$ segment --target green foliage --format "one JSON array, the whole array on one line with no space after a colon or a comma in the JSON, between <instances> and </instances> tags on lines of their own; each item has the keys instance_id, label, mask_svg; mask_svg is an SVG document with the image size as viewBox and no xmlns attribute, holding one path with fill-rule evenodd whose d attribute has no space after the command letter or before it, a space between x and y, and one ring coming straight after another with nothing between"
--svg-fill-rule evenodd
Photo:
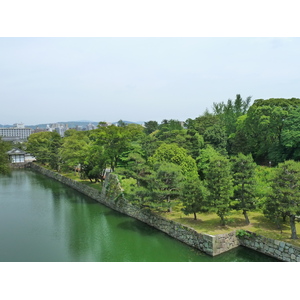
<instances>
[{"instance_id":1,"label":"green foliage","mask_svg":"<svg viewBox=\"0 0 300 300\"><path fill-rule=\"evenodd\" d=\"M236 130L235 132L230 134L228 138L227 145L227 147L229 154L233 155L237 155L238 153L249 154L250 154L250 147L248 143L248 135L247 128L245 124L247 117L247 115L243 115L239 117L238 117L236 121Z\"/></svg>"},{"instance_id":2,"label":"green foliage","mask_svg":"<svg viewBox=\"0 0 300 300\"><path fill-rule=\"evenodd\" d=\"M198 172L201 179L204 180L205 178L205 174L206 174L209 167L210 160L214 157L221 155L220 153L211 146L209 145L206 146L206 147L200 150L200 154L196 161L197 163Z\"/></svg>"},{"instance_id":3,"label":"green foliage","mask_svg":"<svg viewBox=\"0 0 300 300\"><path fill-rule=\"evenodd\" d=\"M251 100L250 96L245 99L244 101L238 93L235 100L228 99L227 103L222 102L220 103L213 103L213 110L215 114L220 116L223 123L226 129L226 133L228 137L229 136L234 133L236 132L236 122L238 118L247 113Z\"/></svg>"},{"instance_id":4,"label":"green foliage","mask_svg":"<svg viewBox=\"0 0 300 300\"><path fill-rule=\"evenodd\" d=\"M252 234L242 229L238 229L240 230L236 230L236 236L240 238L247 237L252 237Z\"/></svg>"},{"instance_id":5,"label":"green foliage","mask_svg":"<svg viewBox=\"0 0 300 300\"><path fill-rule=\"evenodd\" d=\"M9 162L9 158L7 154L7 150L8 152L11 148L10 144L2 140L1 136L0 139L0 174L8 174L10 171Z\"/></svg>"},{"instance_id":6,"label":"green foliage","mask_svg":"<svg viewBox=\"0 0 300 300\"><path fill-rule=\"evenodd\" d=\"M214 147L217 151L224 155L228 154L227 153L226 148L227 144L227 140L226 129L221 123L217 123L212 126L208 127L205 131L203 135L205 143L210 145Z\"/></svg>"},{"instance_id":7,"label":"green foliage","mask_svg":"<svg viewBox=\"0 0 300 300\"><path fill-rule=\"evenodd\" d=\"M144 126L144 132L148 135L157 130L158 130L158 122L156 121L147 121L149 122L145 122L144 124L145 128Z\"/></svg>"},{"instance_id":8,"label":"green foliage","mask_svg":"<svg viewBox=\"0 0 300 300\"><path fill-rule=\"evenodd\" d=\"M147 172L147 176L141 176L141 174L136 174L137 182L138 184L136 186L132 185L128 193L131 202L142 207L149 207L156 210L166 210L171 211L172 201L178 197L180 193L180 189L181 183L184 178L182 174L181 169L178 165L165 162L156 165L154 170L144 168Z\"/></svg>"},{"instance_id":9,"label":"green foliage","mask_svg":"<svg viewBox=\"0 0 300 300\"><path fill-rule=\"evenodd\" d=\"M182 130L183 128L180 121L176 120L173 119L169 120L164 119L158 127L159 131L162 133L168 131L178 130Z\"/></svg>"},{"instance_id":10,"label":"green foliage","mask_svg":"<svg viewBox=\"0 0 300 300\"><path fill-rule=\"evenodd\" d=\"M139 140L142 150L143 151L145 160L147 161L149 157L153 155L158 147L162 144L163 144L163 141L158 140L156 136L152 134L146 136L144 136Z\"/></svg>"},{"instance_id":11,"label":"green foliage","mask_svg":"<svg viewBox=\"0 0 300 300\"><path fill-rule=\"evenodd\" d=\"M211 158L209 162L208 167L205 172L205 177L209 194L208 198L210 209L215 212L221 219L221 225L225 226L225 219L228 215L231 209L231 199L233 195L233 187L230 162L226 157L219 155Z\"/></svg>"},{"instance_id":12,"label":"green foliage","mask_svg":"<svg viewBox=\"0 0 300 300\"><path fill-rule=\"evenodd\" d=\"M180 192L180 184L184 179L181 168L178 165L171 163L164 162L156 166L156 172L154 181L151 182L151 189L153 194L153 198L154 202L158 202L161 203L166 204L166 208L167 207L169 211L171 207L171 201L175 199L179 196Z\"/></svg>"},{"instance_id":13,"label":"green foliage","mask_svg":"<svg viewBox=\"0 0 300 300\"><path fill-rule=\"evenodd\" d=\"M264 212L266 216L273 219L278 223L280 216L289 216L292 234L291 238L296 240L297 236L295 222L296 216L300 215L300 162L289 160L279 164L275 170L275 174L271 185L272 187L272 192L267 198L265 206Z\"/></svg>"},{"instance_id":14,"label":"green foliage","mask_svg":"<svg viewBox=\"0 0 300 300\"><path fill-rule=\"evenodd\" d=\"M76 131L64 138L62 144L60 148L59 154L61 159L61 164L67 166L71 168L75 168L79 165L83 166L87 153L89 149L89 145L90 141L88 137L82 132Z\"/></svg>"},{"instance_id":15,"label":"green foliage","mask_svg":"<svg viewBox=\"0 0 300 300\"><path fill-rule=\"evenodd\" d=\"M255 200L255 184L256 186L255 177L255 173L256 165L253 161L252 155L245 155L241 153L236 156L231 157L232 168L234 189L234 203L233 208L237 210L242 210L247 224L251 223L248 218L247 212L256 209Z\"/></svg>"},{"instance_id":16,"label":"green foliage","mask_svg":"<svg viewBox=\"0 0 300 300\"><path fill-rule=\"evenodd\" d=\"M284 121L284 126L281 133L281 141L282 145L286 148L286 150L284 154L284 158L287 159L299 160L300 158L300 107L298 107L294 109L291 109L288 115Z\"/></svg>"},{"instance_id":17,"label":"green foliage","mask_svg":"<svg viewBox=\"0 0 300 300\"><path fill-rule=\"evenodd\" d=\"M209 210L207 200L208 192L204 184L201 180L197 178L195 179L190 179L185 180L183 183L180 195L180 199L183 205L182 211L187 215L192 213L194 214L194 218L196 221L197 217L196 213L202 212L206 212Z\"/></svg>"},{"instance_id":18,"label":"green foliage","mask_svg":"<svg viewBox=\"0 0 300 300\"><path fill-rule=\"evenodd\" d=\"M219 123L220 123L220 117L216 115L209 113L208 110L206 110L203 115L200 116L194 119L193 122L189 119L188 118L187 128L190 129L196 130L199 134L203 136L207 128L211 127Z\"/></svg>"},{"instance_id":19,"label":"green foliage","mask_svg":"<svg viewBox=\"0 0 300 300\"><path fill-rule=\"evenodd\" d=\"M255 190L256 200L255 199L256 207L261 210L262 210L265 204L267 198L271 191L271 184L273 180L274 172L275 169L270 167L256 165L255 176L255 187L254 185Z\"/></svg>"},{"instance_id":20,"label":"green foliage","mask_svg":"<svg viewBox=\"0 0 300 300\"><path fill-rule=\"evenodd\" d=\"M153 167L157 164L162 164L160 163L167 162L172 163L181 167L182 173L185 177L193 177L191 178L197 177L197 167L196 162L191 156L187 155L187 151L183 148L180 147L175 144L167 144L163 143L155 152L154 155L149 158L149 162Z\"/></svg>"},{"instance_id":21,"label":"green foliage","mask_svg":"<svg viewBox=\"0 0 300 300\"><path fill-rule=\"evenodd\" d=\"M27 151L36 157L37 161L43 164L49 164L51 168L58 170L59 163L59 150L62 142L62 138L60 136L57 132L41 132L35 133L30 135L26 144L27 148Z\"/></svg>"},{"instance_id":22,"label":"green foliage","mask_svg":"<svg viewBox=\"0 0 300 300\"><path fill-rule=\"evenodd\" d=\"M119 158L122 153L127 150L129 146L131 141L134 140L134 136L137 136L138 132L141 132L137 127L128 125L124 127L119 127L112 125L104 127L98 126L98 129L94 130L91 137L94 141L95 144L99 146L103 146L106 154L110 163L112 169L113 171L119 162Z\"/></svg>"},{"instance_id":23,"label":"green foliage","mask_svg":"<svg viewBox=\"0 0 300 300\"><path fill-rule=\"evenodd\" d=\"M250 150L254 158L257 163L266 163L270 160L274 165L285 160L287 156L285 152L284 146L288 146L288 143L282 143L282 134L284 134L285 122L289 115L300 103L300 99L295 99L280 99L256 100L253 105L249 108L244 125L244 131L247 137L247 142Z\"/></svg>"}]
</instances>

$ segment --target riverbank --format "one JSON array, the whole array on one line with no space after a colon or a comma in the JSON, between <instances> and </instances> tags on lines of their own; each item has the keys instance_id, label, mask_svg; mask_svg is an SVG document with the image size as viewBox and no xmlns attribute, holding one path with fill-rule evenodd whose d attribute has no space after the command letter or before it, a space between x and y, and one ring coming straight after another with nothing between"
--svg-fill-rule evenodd
<instances>
[{"instance_id":1,"label":"riverbank","mask_svg":"<svg viewBox=\"0 0 300 300\"><path fill-rule=\"evenodd\" d=\"M175 238L210 255L214 256L225 252L241 245L276 258L283 261L300 261L300 248L281 241L269 239L248 231L248 235L237 237L235 231L226 234L214 235L199 233L192 228L165 218L146 209L141 209L129 203L125 198L123 194L122 189L116 175L110 174L105 181L101 192L93 188L66 177L60 174L44 168L36 164L32 163L30 168L47 176L55 179L67 185L99 202L113 209L143 222L162 231Z\"/></svg>"}]
</instances>

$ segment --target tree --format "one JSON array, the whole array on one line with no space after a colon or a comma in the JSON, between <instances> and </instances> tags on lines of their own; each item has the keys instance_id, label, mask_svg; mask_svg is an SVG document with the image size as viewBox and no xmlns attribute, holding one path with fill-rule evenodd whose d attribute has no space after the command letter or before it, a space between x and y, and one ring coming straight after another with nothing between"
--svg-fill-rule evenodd
<instances>
[{"instance_id":1,"label":"tree","mask_svg":"<svg viewBox=\"0 0 300 300\"><path fill-rule=\"evenodd\" d=\"M275 170L275 174L272 185L272 192L267 199L265 210L265 214L270 218L274 218L275 221L278 221L279 216L287 215L290 219L291 233L291 239L298 239L295 224L296 216L300 215L300 162L296 162L292 160L289 160L282 163L281 162Z\"/></svg>"},{"instance_id":2,"label":"tree","mask_svg":"<svg viewBox=\"0 0 300 300\"><path fill-rule=\"evenodd\" d=\"M227 153L226 148L227 144L227 140L226 129L221 123L217 123L212 126L208 127L205 131L203 136L204 140L205 143L208 144L212 145L217 151L224 155L228 154Z\"/></svg>"},{"instance_id":3,"label":"tree","mask_svg":"<svg viewBox=\"0 0 300 300\"><path fill-rule=\"evenodd\" d=\"M298 107L294 109L291 109L288 115L284 121L284 126L281 133L281 142L283 146L284 146L286 150L285 152L284 159L288 159L299 160L300 158L300 107Z\"/></svg>"},{"instance_id":4,"label":"tree","mask_svg":"<svg viewBox=\"0 0 300 300\"><path fill-rule=\"evenodd\" d=\"M51 132L42 132L34 133L29 136L26 144L28 152L35 156L38 161L43 164L48 164L54 169L58 169L59 163L59 156L58 152L61 145L62 139L57 132Z\"/></svg>"},{"instance_id":5,"label":"tree","mask_svg":"<svg viewBox=\"0 0 300 300\"><path fill-rule=\"evenodd\" d=\"M5 174L9 173L10 169L9 164L9 158L6 152L10 150L10 144L2 140L1 136L0 138L0 174Z\"/></svg>"},{"instance_id":6,"label":"tree","mask_svg":"<svg viewBox=\"0 0 300 300\"><path fill-rule=\"evenodd\" d=\"M237 210L242 210L247 225L250 224L249 218L247 212L256 209L255 202L255 185L256 187L255 178L255 173L256 165L253 161L251 154L247 156L241 153L231 158L232 166L233 179L234 189L234 205L233 207Z\"/></svg>"},{"instance_id":7,"label":"tree","mask_svg":"<svg viewBox=\"0 0 300 300\"><path fill-rule=\"evenodd\" d=\"M85 132L76 131L71 135L68 136L63 139L63 142L59 152L61 158L61 162L63 166L67 166L67 167L76 169L80 165L79 170L81 173L81 169L84 164L89 148L89 145L90 141Z\"/></svg>"},{"instance_id":8,"label":"tree","mask_svg":"<svg viewBox=\"0 0 300 300\"><path fill-rule=\"evenodd\" d=\"M200 149L204 147L204 141L202 136L198 134L199 133L195 130L189 129L190 130L182 129L181 130L177 130L163 131L165 132L158 131L153 134L157 139L158 140L167 144L176 144L180 147L186 149L188 154L192 156L194 159L198 157Z\"/></svg>"},{"instance_id":9,"label":"tree","mask_svg":"<svg viewBox=\"0 0 300 300\"><path fill-rule=\"evenodd\" d=\"M127 125L123 120L119 120L117 123L117 126L122 127L128 126Z\"/></svg>"},{"instance_id":10,"label":"tree","mask_svg":"<svg viewBox=\"0 0 300 300\"><path fill-rule=\"evenodd\" d=\"M206 109L204 113L200 116L196 118L192 121L189 118L186 122L187 126L188 129L192 129L196 130L199 134L203 136L207 128L208 128L215 125L216 124L220 123L220 117L211 113Z\"/></svg>"},{"instance_id":11,"label":"tree","mask_svg":"<svg viewBox=\"0 0 300 300\"><path fill-rule=\"evenodd\" d=\"M199 175L201 180L204 180L209 167L209 164L212 158L216 156L220 156L221 154L210 145L206 145L206 147L200 150L200 153L196 160L197 164L198 172Z\"/></svg>"},{"instance_id":12,"label":"tree","mask_svg":"<svg viewBox=\"0 0 300 300\"><path fill-rule=\"evenodd\" d=\"M247 115L242 115L237 119L236 124L236 132L233 133L228 137L227 144L228 153L231 155L237 155L238 153L249 154L250 154L249 139L246 124Z\"/></svg>"},{"instance_id":13,"label":"tree","mask_svg":"<svg viewBox=\"0 0 300 300\"><path fill-rule=\"evenodd\" d=\"M162 207L166 207L170 213L171 211L171 201L177 198L180 194L180 184L184 178L181 169L178 165L171 163L164 162L156 166L156 174L155 179L152 183L151 190L152 188L152 195L154 201L159 203Z\"/></svg>"},{"instance_id":14,"label":"tree","mask_svg":"<svg viewBox=\"0 0 300 300\"><path fill-rule=\"evenodd\" d=\"M92 134L91 133L91 138L94 142L96 144L104 147L109 162L113 171L119 162L119 158L122 152L126 151L130 144L136 132L134 129L135 127L133 129L128 125L124 127L119 127L112 125L104 127L100 127L98 124L98 129L94 130Z\"/></svg>"},{"instance_id":15,"label":"tree","mask_svg":"<svg viewBox=\"0 0 300 300\"><path fill-rule=\"evenodd\" d=\"M261 99L255 100L253 104L249 109L247 113L247 117L245 120L245 130L247 138L247 143L255 161L259 163L267 164L270 160L274 165L285 160L284 147L281 138L286 126L285 121L293 110L300 105L300 99L283 99L271 99L265 100Z\"/></svg>"},{"instance_id":16,"label":"tree","mask_svg":"<svg viewBox=\"0 0 300 300\"><path fill-rule=\"evenodd\" d=\"M196 162L191 156L187 155L187 151L184 148L180 147L176 144L167 144L163 143L155 152L153 156L149 158L149 162L153 167L157 164L161 164L162 162L166 162L176 164L180 166L183 174L186 178L189 177L193 178L198 176L197 171L197 167Z\"/></svg>"},{"instance_id":17,"label":"tree","mask_svg":"<svg viewBox=\"0 0 300 300\"><path fill-rule=\"evenodd\" d=\"M211 211L216 212L221 219L221 225L225 227L226 221L225 219L231 209L231 199L233 195L233 187L231 171L230 163L228 159L224 156L218 155L211 158L206 171L205 174L206 181L209 194L208 198Z\"/></svg>"},{"instance_id":18,"label":"tree","mask_svg":"<svg viewBox=\"0 0 300 300\"><path fill-rule=\"evenodd\" d=\"M96 184L99 180L103 182L105 178L104 177L104 169L106 169L106 164L108 159L107 155L103 146L101 146L91 143L89 143L87 150L84 157L84 162L82 166L82 172L84 173L85 177L89 178L90 181L94 180Z\"/></svg>"},{"instance_id":19,"label":"tree","mask_svg":"<svg viewBox=\"0 0 300 300\"><path fill-rule=\"evenodd\" d=\"M137 183L136 187L132 187L129 196L131 202L142 207L149 207L158 210L165 209L171 213L172 207L172 200L176 199L180 194L181 183L184 178L181 169L178 165L172 163L164 162L155 165L155 169L149 168L143 161L138 158L136 158L138 162L133 176L131 177L136 179ZM124 174L126 175L126 170Z\"/></svg>"},{"instance_id":20,"label":"tree","mask_svg":"<svg viewBox=\"0 0 300 300\"><path fill-rule=\"evenodd\" d=\"M236 132L236 122L239 117L246 114L249 107L251 100L251 96L247 97L244 101L238 93L235 100L228 99L227 103L222 102L220 103L213 103L213 108L214 114L219 115L221 118L224 125L225 125L227 136L230 136L231 134Z\"/></svg>"},{"instance_id":21,"label":"tree","mask_svg":"<svg viewBox=\"0 0 300 300\"><path fill-rule=\"evenodd\" d=\"M151 157L155 152L158 147L162 144L163 144L163 141L158 140L155 135L150 134L143 137L142 136L139 142L142 148L143 152L145 156L144 157L146 160L147 161L149 157Z\"/></svg>"},{"instance_id":22,"label":"tree","mask_svg":"<svg viewBox=\"0 0 300 300\"><path fill-rule=\"evenodd\" d=\"M144 130L147 135L148 135L157 130L158 130L158 122L156 121L147 121L149 122L145 122L144 125Z\"/></svg>"},{"instance_id":23,"label":"tree","mask_svg":"<svg viewBox=\"0 0 300 300\"><path fill-rule=\"evenodd\" d=\"M164 119L158 127L158 128L161 133L163 132L177 130L182 130L183 128L181 122L177 120L172 119L168 120Z\"/></svg>"},{"instance_id":24,"label":"tree","mask_svg":"<svg viewBox=\"0 0 300 300\"><path fill-rule=\"evenodd\" d=\"M194 215L194 220L197 220L197 216L196 214L200 212L206 212L208 211L207 202L207 198L208 192L204 184L199 178L195 179L191 179L189 178L183 182L183 186L180 193L180 199L183 205L183 207L182 211L187 215L193 213Z\"/></svg>"}]
</instances>

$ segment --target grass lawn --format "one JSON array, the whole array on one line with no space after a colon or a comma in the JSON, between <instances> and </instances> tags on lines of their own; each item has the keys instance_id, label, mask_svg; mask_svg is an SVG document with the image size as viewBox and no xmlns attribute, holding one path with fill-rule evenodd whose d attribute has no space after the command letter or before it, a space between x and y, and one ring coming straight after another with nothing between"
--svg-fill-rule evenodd
<instances>
[{"instance_id":1,"label":"grass lawn","mask_svg":"<svg viewBox=\"0 0 300 300\"><path fill-rule=\"evenodd\" d=\"M100 191L101 193L102 187L101 181L100 183L90 182L90 180L88 179L81 179L78 173L72 172L60 172L60 174L71 179L84 184L91 187L96 189Z\"/></svg>"},{"instance_id":2,"label":"grass lawn","mask_svg":"<svg viewBox=\"0 0 300 300\"><path fill-rule=\"evenodd\" d=\"M299 238L298 240L293 240L290 238L291 234L289 223L289 219L287 216L287 222L283 226L282 231L277 229L275 224L271 222L259 211L249 213L250 225L245 225L245 220L242 212L232 212L231 214L227 219L227 226L220 226L220 219L217 215L213 213L197 214L197 220L194 220L193 214L189 215L185 215L181 210L181 206L173 207L173 212L161 212L160 214L166 218L188 226L200 233L204 233L214 235L230 232L239 229L249 230L263 236L270 238L287 242L299 247L300 247L300 223L296 223L297 231Z\"/></svg>"}]
</instances>

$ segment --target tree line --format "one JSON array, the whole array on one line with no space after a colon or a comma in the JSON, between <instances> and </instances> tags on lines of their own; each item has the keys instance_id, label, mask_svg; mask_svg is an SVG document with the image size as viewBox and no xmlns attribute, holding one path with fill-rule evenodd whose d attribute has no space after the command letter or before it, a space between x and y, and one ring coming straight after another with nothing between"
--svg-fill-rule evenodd
<instances>
[{"instance_id":1,"label":"tree line","mask_svg":"<svg viewBox=\"0 0 300 300\"><path fill-rule=\"evenodd\" d=\"M57 132L43 132L32 134L28 139L26 150L35 156L40 163L47 165L56 170L70 170L78 171L80 175L94 182L103 181L103 170L108 167L123 177L132 180L126 191L127 199L138 206L152 209L171 211L174 206L180 204L185 214L193 214L196 220L198 213L215 212L219 217L222 225L226 225L228 215L234 210L239 210L244 217L246 225L250 223L248 211L260 210L280 228L288 216L293 238L297 238L295 223L300 212L299 199L300 153L299 149L300 137L300 99L257 99L251 106L251 96L244 99L237 94L235 99L213 104L211 111L207 110L198 117L181 122L177 120L147 121L144 125L128 124L120 120L117 125L105 126L105 122L99 122L97 129L89 131L68 130L62 139Z\"/></svg>"}]
</instances>

